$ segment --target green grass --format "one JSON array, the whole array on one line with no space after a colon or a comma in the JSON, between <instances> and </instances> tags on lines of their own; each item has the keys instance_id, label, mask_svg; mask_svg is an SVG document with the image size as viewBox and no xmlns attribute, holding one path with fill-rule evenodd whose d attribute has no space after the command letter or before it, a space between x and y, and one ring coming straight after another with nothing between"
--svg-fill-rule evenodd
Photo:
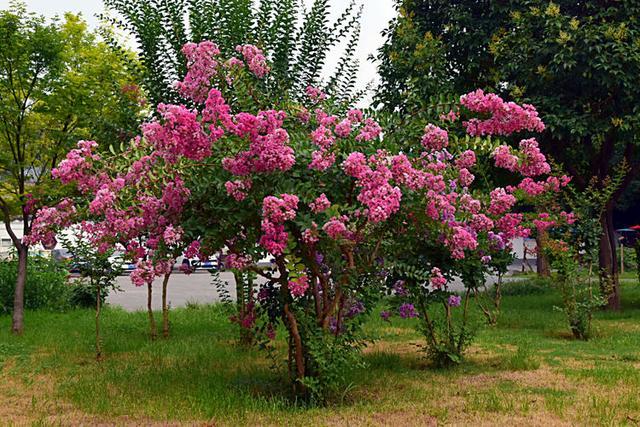
<instances>
[{"instance_id":1,"label":"green grass","mask_svg":"<svg viewBox=\"0 0 640 427\"><path fill-rule=\"evenodd\" d=\"M372 315L364 330L377 340L364 352L367 368L352 372L341 399L328 408L308 408L289 399L283 362L285 356L283 337L278 338L277 369L271 369L273 362L264 351L236 347L234 340L236 330L228 321L229 313L221 306L196 306L171 311L172 338L151 342L147 337L147 315L108 308L103 316L104 360L98 364L93 357L93 311L77 310L65 313L29 312L26 318L27 331L22 338L9 335L9 316L0 317L0 418L22 422L40 424L70 424L82 422L148 423L166 420L177 422L212 422L229 425L248 424L363 424L490 423L525 424L533 418L541 423L600 424L634 424L640 416L640 286L628 282L623 287L624 309L619 313L596 313L594 338L586 343L571 339L562 313L552 309L561 301L553 289L505 296L498 326L482 328L464 363L450 371L430 368L417 346L423 341L410 322L395 320L391 325Z\"/></svg>"}]
</instances>

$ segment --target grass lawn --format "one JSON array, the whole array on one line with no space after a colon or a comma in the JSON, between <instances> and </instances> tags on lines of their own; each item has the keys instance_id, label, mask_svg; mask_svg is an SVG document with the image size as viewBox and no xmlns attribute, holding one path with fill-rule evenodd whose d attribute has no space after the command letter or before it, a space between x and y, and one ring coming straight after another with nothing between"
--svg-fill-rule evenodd
<instances>
[{"instance_id":1,"label":"grass lawn","mask_svg":"<svg viewBox=\"0 0 640 427\"><path fill-rule=\"evenodd\" d=\"M560 303L557 293L548 290L531 295L505 296L499 326L481 330L463 365L451 370L435 370L423 359L417 345L422 342L408 321L394 320L390 325L373 316L365 328L377 340L365 350L367 368L353 371L343 399L328 408L306 408L288 400L284 370L271 370L272 360L263 352L238 348L234 344L235 329L227 320L228 314L221 305L172 310L172 338L151 343L146 336L146 314L106 309L103 319L105 361L98 363L93 360L93 311L81 310L64 313L29 312L26 319L27 332L20 339L9 334L10 318L0 318L0 423L41 425L111 423L119 425L152 424L201 424L376 425L481 424L544 425L636 425L640 423L640 287L630 277L623 287L624 309L619 313L597 313L595 321L595 337L589 342L572 341L562 313L552 308Z\"/></svg>"}]
</instances>

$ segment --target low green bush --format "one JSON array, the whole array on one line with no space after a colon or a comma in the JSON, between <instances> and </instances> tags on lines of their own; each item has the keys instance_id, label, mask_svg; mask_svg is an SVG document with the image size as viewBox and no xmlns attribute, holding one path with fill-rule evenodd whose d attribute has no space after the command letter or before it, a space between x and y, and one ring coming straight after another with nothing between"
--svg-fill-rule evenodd
<instances>
[{"instance_id":1,"label":"low green bush","mask_svg":"<svg viewBox=\"0 0 640 427\"><path fill-rule=\"evenodd\" d=\"M501 294L504 296L515 296L538 295L546 293L553 289L553 283L551 279L547 277L532 277L532 278L513 280L508 280L503 282L501 288ZM495 288L492 288L491 292L495 292Z\"/></svg>"},{"instance_id":2,"label":"low green bush","mask_svg":"<svg viewBox=\"0 0 640 427\"><path fill-rule=\"evenodd\" d=\"M70 305L70 298L71 288L67 282L68 272L64 265L49 259L35 256L29 258L27 269L27 281L25 287L25 309L46 309L58 311L68 309ZM0 314L7 314L12 311L17 270L17 260L2 260L0 264Z\"/></svg>"}]
</instances>

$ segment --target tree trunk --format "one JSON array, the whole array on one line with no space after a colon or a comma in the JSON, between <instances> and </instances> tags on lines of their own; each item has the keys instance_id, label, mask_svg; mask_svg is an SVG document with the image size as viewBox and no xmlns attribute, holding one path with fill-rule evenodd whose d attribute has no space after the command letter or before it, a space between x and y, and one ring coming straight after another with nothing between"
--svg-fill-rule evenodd
<instances>
[{"instance_id":1,"label":"tree trunk","mask_svg":"<svg viewBox=\"0 0 640 427\"><path fill-rule=\"evenodd\" d=\"M617 244L615 236L615 230L613 224L613 207L608 204L601 218L602 234L600 239L599 250L600 283L602 293L607 299L607 308L610 310L620 310L620 295L618 271L616 248Z\"/></svg>"},{"instance_id":2,"label":"tree trunk","mask_svg":"<svg viewBox=\"0 0 640 427\"><path fill-rule=\"evenodd\" d=\"M101 292L100 285L98 285L96 295L97 298L96 303L95 326L96 338L96 360L101 362L102 356L101 340L100 331L100 325L101 303Z\"/></svg>"},{"instance_id":3,"label":"tree trunk","mask_svg":"<svg viewBox=\"0 0 640 427\"><path fill-rule=\"evenodd\" d=\"M152 340L155 340L157 337L157 329L153 311L152 306L152 284L150 281L147 285L147 308L150 327L150 335Z\"/></svg>"},{"instance_id":4,"label":"tree trunk","mask_svg":"<svg viewBox=\"0 0 640 427\"><path fill-rule=\"evenodd\" d=\"M14 295L13 313L12 322L12 331L14 334L21 335L24 329L24 296L27 273L28 251L28 246L19 243L16 247L18 255L18 264L16 284Z\"/></svg>"},{"instance_id":5,"label":"tree trunk","mask_svg":"<svg viewBox=\"0 0 640 427\"><path fill-rule=\"evenodd\" d=\"M541 230L539 229L537 233L536 239L537 255L536 262L537 272L538 276L545 277L550 277L550 270L549 263L547 257L544 252L545 247L548 239L548 232L545 230Z\"/></svg>"},{"instance_id":6,"label":"tree trunk","mask_svg":"<svg viewBox=\"0 0 640 427\"><path fill-rule=\"evenodd\" d=\"M167 294L168 282L171 275L171 272L165 274L163 282L162 291L162 302L163 324L163 338L169 338L169 311L167 303Z\"/></svg>"}]
</instances>

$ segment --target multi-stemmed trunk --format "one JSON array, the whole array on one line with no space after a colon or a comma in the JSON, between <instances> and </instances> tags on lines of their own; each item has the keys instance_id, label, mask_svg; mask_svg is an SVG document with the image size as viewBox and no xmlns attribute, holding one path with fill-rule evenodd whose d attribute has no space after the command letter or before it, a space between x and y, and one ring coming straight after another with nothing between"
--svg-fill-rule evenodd
<instances>
[{"instance_id":1,"label":"multi-stemmed trunk","mask_svg":"<svg viewBox=\"0 0 640 427\"><path fill-rule=\"evenodd\" d=\"M315 327L322 329L324 333L329 333L331 328L335 327L335 336L339 334L342 328L343 317L342 312L345 299L343 288L348 283L356 268L352 247L344 247L343 252L346 263L346 269L341 278L332 284L327 276L320 269L318 264L315 260L315 252L305 253L311 274L311 291L313 295L315 312ZM289 371L294 393L301 397L308 397L310 392L304 383L305 377L312 377L317 374L314 370L314 362L310 357L304 338L305 334L300 327L313 327L309 325L301 325L291 304L292 300L289 290L288 282L289 278L285 258L281 256L276 258L276 264L278 268L281 296L284 301L282 319L289 333ZM331 324L332 316L335 316L335 325Z\"/></svg>"}]
</instances>

